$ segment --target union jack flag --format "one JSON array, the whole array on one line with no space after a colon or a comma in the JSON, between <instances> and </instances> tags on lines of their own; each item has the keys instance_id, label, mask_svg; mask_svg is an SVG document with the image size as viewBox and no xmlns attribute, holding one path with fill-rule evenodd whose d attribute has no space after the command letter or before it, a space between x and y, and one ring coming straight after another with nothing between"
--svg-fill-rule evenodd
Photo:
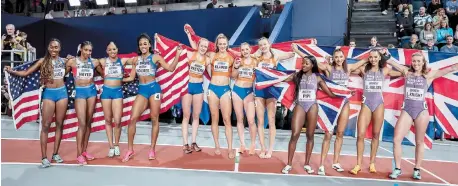
<instances>
[{"instance_id":1,"label":"union jack flag","mask_svg":"<svg viewBox=\"0 0 458 186\"><path fill-rule=\"evenodd\" d=\"M435 80L432 85L434 92L433 99L434 97L434 118L438 128L446 133L448 137L458 138L458 76L458 72L454 72L446 75ZM442 69L455 64L458 59L458 54L446 54L430 52L428 56L429 58L429 66L434 70Z\"/></svg>"},{"instance_id":2,"label":"union jack flag","mask_svg":"<svg viewBox=\"0 0 458 186\"><path fill-rule=\"evenodd\" d=\"M385 119L381 137L382 140L392 142L395 125L400 114L404 96L404 85L405 81L403 77L398 78L386 78L384 84L383 96L384 96L385 113L384 115ZM436 69L445 67L453 64L453 54L448 54L436 52L431 52L407 49L390 49L388 50L392 57L391 59L402 65L411 65L411 57L413 53L422 52L433 69L435 68L434 63L440 62ZM327 47L306 45L301 45L300 50L307 55L313 55L322 60L327 56L332 56L332 52L338 48L342 50L347 59L347 63L351 64L356 62L361 59L368 57L370 50L358 48L352 48L344 46L340 47ZM348 88L355 90L356 94L350 98L350 119L344 135L352 136L356 136L357 127L356 129L357 117L361 108L362 94L362 78L359 76L351 75ZM426 99L430 116L430 121L425 138L425 146L430 149L432 148L435 126L433 115L437 118L438 112L443 113L443 111L438 111L437 106L436 99L436 88L454 87L452 86L443 86L448 84L439 83L440 80L454 75L450 75L437 79L429 89L426 95ZM410 131L404 139L403 144L410 145L415 145L415 131L413 125ZM448 122L454 120L446 120L444 127L448 127L452 131L456 131L458 123L456 124ZM453 115L453 110L446 107L440 106L441 109L445 109L449 116L454 117L456 122L457 114ZM366 137L371 138L372 124L367 128ZM457 100L458 98L452 96L453 92L449 91L448 96L449 100ZM447 85L456 85L457 79L452 82Z\"/></svg>"},{"instance_id":3,"label":"union jack flag","mask_svg":"<svg viewBox=\"0 0 458 186\"><path fill-rule=\"evenodd\" d=\"M322 75L318 75L323 79L330 90L340 97L334 98L330 98L327 94L320 90L317 91L317 101L319 109L318 114L318 127L324 131L327 132L333 131L334 128L337 123L337 119L344 104L344 99L350 97L351 93L350 90L335 83L331 81ZM294 105L294 97L295 85L291 82L282 82L292 74L297 69L293 69L289 71L283 72L271 69L263 68L256 68L255 72L256 74L256 88L259 89L267 88L270 93L287 108L293 111ZM292 61L293 62L297 61L294 58Z\"/></svg>"}]
</instances>

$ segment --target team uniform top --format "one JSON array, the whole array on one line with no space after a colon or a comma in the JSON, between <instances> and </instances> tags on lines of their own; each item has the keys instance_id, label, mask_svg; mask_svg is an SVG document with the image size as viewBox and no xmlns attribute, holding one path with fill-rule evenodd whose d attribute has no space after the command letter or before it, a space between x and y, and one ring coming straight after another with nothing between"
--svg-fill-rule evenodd
<instances>
[{"instance_id":1,"label":"team uniform top","mask_svg":"<svg viewBox=\"0 0 458 186\"><path fill-rule=\"evenodd\" d=\"M73 69L73 74L75 75L75 79L84 80L88 80L93 78L94 74L94 67L91 57L90 59L89 57L87 62L83 62L78 58L76 58L76 68Z\"/></svg>"},{"instance_id":2,"label":"team uniform top","mask_svg":"<svg viewBox=\"0 0 458 186\"><path fill-rule=\"evenodd\" d=\"M266 68L275 69L277 65L277 60L276 62L273 55L271 56L273 57L266 59L262 56L258 58L258 64L257 66L261 68L263 67Z\"/></svg>"},{"instance_id":3,"label":"team uniform top","mask_svg":"<svg viewBox=\"0 0 458 186\"><path fill-rule=\"evenodd\" d=\"M121 80L123 78L124 72L124 68L122 64L121 59L119 58L114 62L112 62L108 57L106 60L104 72L105 76L105 79Z\"/></svg>"},{"instance_id":4,"label":"team uniform top","mask_svg":"<svg viewBox=\"0 0 458 186\"><path fill-rule=\"evenodd\" d=\"M330 80L331 80L340 85L346 87L348 86L348 82L349 78L347 73L342 69L340 70L336 70L335 67L332 67L330 75Z\"/></svg>"},{"instance_id":5,"label":"team uniform top","mask_svg":"<svg viewBox=\"0 0 458 186\"><path fill-rule=\"evenodd\" d=\"M254 67L255 69L256 65L257 62L255 58L251 58L251 62L250 64L246 64L246 59L241 60L241 64L238 70L238 76L237 80L242 81L249 82L253 82L255 78Z\"/></svg>"},{"instance_id":6,"label":"team uniform top","mask_svg":"<svg viewBox=\"0 0 458 186\"><path fill-rule=\"evenodd\" d=\"M153 62L153 55L151 54L145 59L140 56L139 55L138 60L136 66L136 73L140 76L150 76L155 77L157 69L157 67L156 63Z\"/></svg>"},{"instance_id":7,"label":"team uniform top","mask_svg":"<svg viewBox=\"0 0 458 186\"><path fill-rule=\"evenodd\" d=\"M197 61L197 53L193 53L195 54L193 55L188 63L189 65L189 74L191 77L198 78L203 78L203 74L205 70L206 61L206 57L204 56L203 55L203 59L199 61L198 59Z\"/></svg>"},{"instance_id":8,"label":"team uniform top","mask_svg":"<svg viewBox=\"0 0 458 186\"><path fill-rule=\"evenodd\" d=\"M64 78L65 74L66 66L65 67L65 62L60 57L56 60L52 60L53 72L53 79L55 80L59 80Z\"/></svg>"},{"instance_id":9,"label":"team uniform top","mask_svg":"<svg viewBox=\"0 0 458 186\"><path fill-rule=\"evenodd\" d=\"M219 53L218 55L217 53L211 63L211 68L212 76L217 76L230 77L232 70L231 68L233 64L234 58L228 54L227 53L225 57L220 57Z\"/></svg>"}]
</instances>

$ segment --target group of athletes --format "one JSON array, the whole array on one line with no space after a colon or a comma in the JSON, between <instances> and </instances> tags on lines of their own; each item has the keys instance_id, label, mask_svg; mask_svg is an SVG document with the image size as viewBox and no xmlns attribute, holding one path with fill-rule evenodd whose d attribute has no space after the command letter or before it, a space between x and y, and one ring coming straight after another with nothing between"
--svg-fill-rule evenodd
<instances>
[{"instance_id":1,"label":"group of athletes","mask_svg":"<svg viewBox=\"0 0 458 186\"><path fill-rule=\"evenodd\" d=\"M421 180L420 169L424 151L424 138L429 119L425 97L428 88L433 80L458 69L458 64L439 70L428 70L426 66L427 62L421 52L413 54L410 68L403 66L391 60L387 49L371 50L368 58L353 64L347 64L345 55L339 48L334 51L331 59L324 63L318 63L315 57L306 55L299 51L297 44L292 44L292 52L283 52L272 48L267 38L258 39L258 51L252 51L249 43L241 43L240 52L228 49L228 38L222 34L217 35L214 50L210 50L210 42L204 38L195 43L191 38L191 34L185 25L185 30L194 51L187 51L189 70L188 93L182 97L183 115L182 126L183 144L183 152L187 154L201 151L196 141L203 96L207 96L211 114L211 127L215 145L215 155L221 155L218 133L219 111L221 111L228 147L229 158L234 158L235 154L232 143L233 135L231 120L232 108L235 112L240 143L240 153L255 154L256 137L258 134L261 147L259 158L271 158L276 135L275 116L277 99L265 89L257 90L253 88L256 80L254 69L260 67L275 69L280 61L294 57L296 52L302 59L302 68L284 81L294 81L295 87L294 96L296 104L293 111L291 127L292 134L289 142L287 163L281 172L287 175L292 169L292 164L297 142L305 120L308 125L306 133L307 140L304 170L309 174L315 173L310 163L318 114L316 92L319 87L331 97L335 97L318 74L323 72L330 80L347 87L351 73L362 76L364 89L362 104L357 123L357 161L350 173L357 175L361 170L366 130L370 122L373 123L369 172L376 173L375 163L380 133L384 118L383 83L386 76L405 76L405 97L402 112L396 124L394 138L394 156L396 167L389 177L394 179L401 175L401 142L414 122L416 134L416 161L413 178ZM118 47L113 42L109 43L106 50L108 57L100 59L91 58L92 44L87 41L82 43L76 56L60 57L61 43L56 39L50 40L45 56L25 71L15 71L8 67L3 69L11 75L24 77L35 71L40 70L40 81L44 88L42 95L42 128L40 136L42 159L42 166L47 168L51 165L46 153L48 134L54 116L56 127L54 148L51 160L61 164L63 160L58 153L68 101L64 78L68 72L72 71L75 81L75 109L79 125L77 133L77 162L82 165L95 158L87 150L97 95L97 90L94 84L94 72L96 71L104 77L101 99L104 114L106 131L109 146L108 157L120 156L121 119L123 106L123 92L121 88L123 83L139 79L138 93L132 107L128 128L128 148L121 161L126 162L135 154L133 148L137 121L145 109L150 108L152 125L151 146L147 157L151 160L156 158L155 149L159 131L158 119L162 95L162 91L155 77L159 66L169 71L174 71L178 63L180 54L184 50L179 45L173 62L169 64L158 54L154 54L151 38L146 34L142 34L137 38L138 56L131 58L118 58ZM332 169L341 172L345 171L338 161L343 141L343 134L349 119L349 101L346 100L337 121ZM326 133L321 150L321 159L317 174L325 175L324 163L328 152L333 131ZM265 147L264 128L264 111L267 110L269 129L269 149ZM204 95L203 84L203 75L206 70L211 76L208 94ZM248 148L245 143L244 130L244 117L248 122L251 142ZM188 126L192 115L192 143L188 143ZM132 65L130 76L124 77L124 69L126 65ZM156 34L155 40L161 47L168 48ZM230 88L231 79L235 80L234 87ZM398 70L387 67L387 63Z\"/></svg>"}]
</instances>

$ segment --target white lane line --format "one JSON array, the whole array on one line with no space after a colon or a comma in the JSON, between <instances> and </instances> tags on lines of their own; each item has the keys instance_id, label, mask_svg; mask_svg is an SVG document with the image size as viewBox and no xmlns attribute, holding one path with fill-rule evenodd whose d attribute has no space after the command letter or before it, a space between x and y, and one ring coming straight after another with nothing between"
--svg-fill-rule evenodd
<instances>
[{"instance_id":1,"label":"white lane line","mask_svg":"<svg viewBox=\"0 0 458 186\"><path fill-rule=\"evenodd\" d=\"M424 168L421 168L421 170L422 170L436 178L440 180L444 183L450 185L450 183L433 173ZM395 154L391 151L379 145L379 148L388 152L394 155ZM415 163L414 163L409 160L405 158L401 158L406 161L412 165L415 166ZM369 143L371 142L365 139L364 141L368 143Z\"/></svg>"},{"instance_id":2,"label":"white lane line","mask_svg":"<svg viewBox=\"0 0 458 186\"><path fill-rule=\"evenodd\" d=\"M32 138L0 138L3 140L19 140L28 141L26 140L33 141L37 141L40 139ZM423 159L423 161L432 161L448 163L454 163L458 164L458 162L454 161L443 160L429 159ZM179 144L173 144L163 143L159 144L159 143L156 145L161 146L177 146L181 147L183 145ZM356 154L346 153L342 153L339 155L344 156L353 156L353 157L357 156ZM107 141L94 140L90 140L90 142L95 143L107 143ZM394 157L392 156L381 156L377 155L377 158L384 158L391 159ZM76 139L65 139L61 141L72 142L76 142ZM141 143L133 143L136 145L150 145L150 143L146 143L145 142ZM214 146L203 146L199 145L199 147L206 148L214 148ZM274 152L287 152L287 150L274 150ZM305 151L298 150L295 152L300 153L305 153ZM123 144L127 144L127 142L125 141L120 141L119 143ZM311 153L316 154L320 155L321 151L317 152L313 152ZM414 160L414 158L404 158L410 160ZM333 152L329 152L328 155L333 155ZM255 149L256 151L260 151L262 149ZM364 156L362 157L371 157L368 155ZM220 147L224 148L228 147L222 146Z\"/></svg>"},{"instance_id":3,"label":"white lane line","mask_svg":"<svg viewBox=\"0 0 458 186\"><path fill-rule=\"evenodd\" d=\"M235 163L234 172L239 172L240 155L240 152L239 148L234 149L236 150L235 159Z\"/></svg>"},{"instance_id":4,"label":"white lane line","mask_svg":"<svg viewBox=\"0 0 458 186\"><path fill-rule=\"evenodd\" d=\"M77 164L58 164L52 163L53 166L62 166L85 167L91 167L114 168L121 168L142 169L165 170L183 171L190 172L203 172L216 173L214 172L221 173L239 174L258 175L273 176L296 177L303 177L322 178L320 179L329 178L357 181L357 180L372 181L384 182L397 183L416 184L429 185L449 185L451 184L436 183L416 181L391 180L387 179L362 178L354 177L332 176L323 177L319 175L299 174L288 174L272 173L250 172L238 172L223 170L214 170L188 169L174 168L158 167L154 167L144 166L146 167L138 166L114 165L93 165L89 164L87 165L81 166ZM1 165L34 165L38 166L42 163L33 163L11 162L2 162Z\"/></svg>"}]
</instances>

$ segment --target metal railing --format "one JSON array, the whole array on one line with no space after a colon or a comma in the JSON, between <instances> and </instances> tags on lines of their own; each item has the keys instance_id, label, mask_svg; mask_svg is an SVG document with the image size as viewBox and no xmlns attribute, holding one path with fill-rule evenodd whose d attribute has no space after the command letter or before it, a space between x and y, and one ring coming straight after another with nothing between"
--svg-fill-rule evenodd
<instances>
[{"instance_id":1,"label":"metal railing","mask_svg":"<svg viewBox=\"0 0 458 186\"><path fill-rule=\"evenodd\" d=\"M12 49L14 50L1 50L2 58L1 56L1 61L2 63L7 62L9 62L11 66L12 67L13 67L15 63L22 63L36 60L36 52L35 52L28 50L18 50ZM19 55L17 54L20 53L22 54L22 59L18 61L16 60L15 59L15 55ZM5 53L9 53L10 54L9 59L5 59L3 54Z\"/></svg>"},{"instance_id":2,"label":"metal railing","mask_svg":"<svg viewBox=\"0 0 458 186\"><path fill-rule=\"evenodd\" d=\"M352 16L352 12L354 4L354 1L356 0L348 0L347 9L347 31L348 32L344 33L344 37L345 39L344 41L345 45L348 45L350 40L351 23Z\"/></svg>"}]
</instances>

